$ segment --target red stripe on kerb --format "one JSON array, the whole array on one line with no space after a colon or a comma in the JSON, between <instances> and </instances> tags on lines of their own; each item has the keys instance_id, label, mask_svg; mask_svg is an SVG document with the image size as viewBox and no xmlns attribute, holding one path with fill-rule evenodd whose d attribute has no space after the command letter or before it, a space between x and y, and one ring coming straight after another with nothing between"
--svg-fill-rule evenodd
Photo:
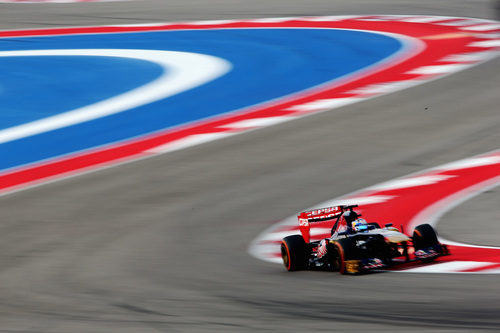
<instances>
[{"instance_id":1,"label":"red stripe on kerb","mask_svg":"<svg viewBox=\"0 0 500 333\"><path fill-rule=\"evenodd\" d=\"M249 108L239 113L235 113L192 125L167 130L135 139L94 149L4 172L0 177L0 193L5 193L10 189L17 189L56 178L150 155L147 150L196 134L238 131L245 131L218 127L239 121L264 117L283 116L300 116L309 113L323 110L289 110L319 100L351 97L362 98L367 97L360 93L352 93L357 89L374 85L414 79L424 80L433 76L407 73L413 69L425 66L440 64L439 60L448 55L487 50L491 47L482 48L466 46L471 42L484 40L471 33L466 34L457 27L418 23L403 22L403 18L394 18L394 21L359 21L366 16L352 19L328 21L315 21L310 18L294 18L279 22L230 21L225 23L214 24L207 22L179 23L139 26L84 27L10 31L0 32L0 37L48 36L82 34L125 33L144 32L148 31L244 28L317 28L348 29L394 33L419 39L427 48L418 54L412 54L410 58L400 63L342 84L324 86L319 89L296 95L286 100L282 99L272 104L265 104ZM451 32L461 32L460 38L429 39L428 36L445 36Z\"/></svg>"}]
</instances>

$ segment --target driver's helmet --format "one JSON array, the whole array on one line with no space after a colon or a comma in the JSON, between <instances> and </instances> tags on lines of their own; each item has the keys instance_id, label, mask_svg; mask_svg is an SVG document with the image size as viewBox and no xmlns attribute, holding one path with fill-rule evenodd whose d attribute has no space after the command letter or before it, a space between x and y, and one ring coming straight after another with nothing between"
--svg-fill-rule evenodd
<instances>
[{"instance_id":1,"label":"driver's helmet","mask_svg":"<svg viewBox=\"0 0 500 333\"><path fill-rule=\"evenodd\" d=\"M369 226L366 220L362 218L358 218L360 219L356 219L353 223L352 221L352 229L356 231L357 232L367 231Z\"/></svg>"},{"instance_id":2,"label":"driver's helmet","mask_svg":"<svg viewBox=\"0 0 500 333\"><path fill-rule=\"evenodd\" d=\"M348 211L344 212L343 216L348 225L355 221L358 217L359 215L354 211Z\"/></svg>"}]
</instances>

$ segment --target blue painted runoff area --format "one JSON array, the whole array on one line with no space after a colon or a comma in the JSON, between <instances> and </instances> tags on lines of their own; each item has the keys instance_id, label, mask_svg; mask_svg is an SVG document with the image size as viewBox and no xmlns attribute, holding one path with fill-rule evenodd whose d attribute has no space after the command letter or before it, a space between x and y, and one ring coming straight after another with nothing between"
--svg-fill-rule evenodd
<instances>
[{"instance_id":1,"label":"blue painted runoff area","mask_svg":"<svg viewBox=\"0 0 500 333\"><path fill-rule=\"evenodd\" d=\"M131 33L8 38L0 39L0 51L66 49L142 49L191 52L215 56L224 59L234 65L230 72L210 82L170 97L109 116L40 134L0 144L0 171L19 166L127 139L230 112L302 91L370 67L394 55L403 48L402 42L391 36L363 31L328 29L235 29L189 30ZM163 71L159 65L142 60L88 56L31 56L27 57L0 57L0 130L30 122L104 100L148 83L162 75Z\"/></svg>"}]
</instances>

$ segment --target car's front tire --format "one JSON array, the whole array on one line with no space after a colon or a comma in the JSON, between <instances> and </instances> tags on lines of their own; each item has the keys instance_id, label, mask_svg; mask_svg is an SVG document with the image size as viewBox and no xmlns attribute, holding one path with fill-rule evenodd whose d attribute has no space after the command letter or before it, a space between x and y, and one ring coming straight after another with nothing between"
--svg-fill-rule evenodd
<instances>
[{"instance_id":1,"label":"car's front tire","mask_svg":"<svg viewBox=\"0 0 500 333\"><path fill-rule=\"evenodd\" d=\"M413 243L416 250L431 247L439 244L436 232L432 226L428 224L423 224L418 226L414 229L413 236Z\"/></svg>"},{"instance_id":2,"label":"car's front tire","mask_svg":"<svg viewBox=\"0 0 500 333\"><path fill-rule=\"evenodd\" d=\"M434 229L431 225L427 224L423 224L415 227L412 238L414 250L416 251L421 250L425 250L431 248L441 254L443 253L441 244L439 243L437 235ZM431 261L435 258L429 258L422 261Z\"/></svg>"}]
</instances>

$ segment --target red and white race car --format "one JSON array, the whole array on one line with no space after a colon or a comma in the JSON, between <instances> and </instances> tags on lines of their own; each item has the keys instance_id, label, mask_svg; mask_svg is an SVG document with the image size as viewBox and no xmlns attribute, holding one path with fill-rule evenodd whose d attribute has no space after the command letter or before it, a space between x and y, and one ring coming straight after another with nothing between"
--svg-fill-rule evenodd
<instances>
[{"instance_id":1,"label":"red and white race car","mask_svg":"<svg viewBox=\"0 0 500 333\"><path fill-rule=\"evenodd\" d=\"M377 222L368 223L354 209L357 205L343 205L302 212L298 215L299 228L302 235L293 235L285 237L281 243L281 253L284 265L288 271L315 269L338 271L342 274L351 273L361 273L375 269L379 269L402 263L419 260L425 262L429 262L448 253L447 247L439 242L435 230L428 224L423 224L416 227L411 237L399 230L390 223L381 228ZM310 228L316 223L331 227L331 237L316 241L310 241Z\"/></svg>"}]
</instances>

